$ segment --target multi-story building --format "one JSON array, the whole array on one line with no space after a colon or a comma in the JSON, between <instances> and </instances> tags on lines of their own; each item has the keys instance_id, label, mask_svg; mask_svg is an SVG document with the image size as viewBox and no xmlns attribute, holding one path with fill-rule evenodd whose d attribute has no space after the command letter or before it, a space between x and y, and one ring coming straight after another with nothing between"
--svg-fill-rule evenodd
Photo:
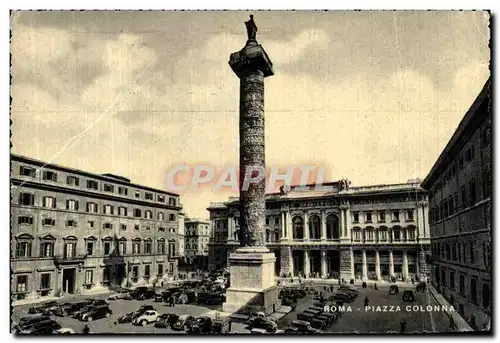
<instances>
[{"instance_id":1,"label":"multi-story building","mask_svg":"<svg viewBox=\"0 0 500 343\"><path fill-rule=\"evenodd\" d=\"M326 184L333 190L317 190L312 187L309 191L298 190L294 187L289 191L266 195L266 235L267 247L276 254L275 274L281 276L300 275L320 278L367 279L387 280L391 277L408 280L412 278L419 279L427 274L426 255L429 250L429 237L427 196L424 190L420 188L420 180L401 184L355 187L349 187L349 181L343 180L338 182ZM229 254L235 251L239 245L239 222L238 197L234 197L223 203L212 203L208 208L212 225L212 232L209 248L209 261L212 268L226 267Z\"/></svg>"},{"instance_id":2,"label":"multi-story building","mask_svg":"<svg viewBox=\"0 0 500 343\"><path fill-rule=\"evenodd\" d=\"M194 263L201 269L205 269L208 265L208 247L210 236L210 221L199 219L189 219L185 221L185 254L186 258L190 264Z\"/></svg>"},{"instance_id":3,"label":"multi-story building","mask_svg":"<svg viewBox=\"0 0 500 343\"><path fill-rule=\"evenodd\" d=\"M421 186L428 190L429 198L432 263L431 282L473 327L480 330L484 323L488 322L491 311L491 217L492 173L491 99L490 81L488 81L464 117Z\"/></svg>"},{"instance_id":4,"label":"multi-story building","mask_svg":"<svg viewBox=\"0 0 500 343\"><path fill-rule=\"evenodd\" d=\"M64 293L82 293L100 290L114 284L133 285L148 284L160 279L175 275L177 271L178 242L177 237L179 211L182 207L179 195L131 183L128 179L108 174L94 174L16 155L11 155L11 287L15 300L35 298Z\"/></svg>"}]
</instances>

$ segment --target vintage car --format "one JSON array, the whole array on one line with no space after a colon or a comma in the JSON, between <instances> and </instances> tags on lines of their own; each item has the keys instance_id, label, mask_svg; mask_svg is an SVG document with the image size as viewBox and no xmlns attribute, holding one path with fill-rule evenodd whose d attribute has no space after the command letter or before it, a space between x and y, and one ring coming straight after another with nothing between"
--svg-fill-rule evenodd
<instances>
[{"instance_id":1,"label":"vintage car","mask_svg":"<svg viewBox=\"0 0 500 343\"><path fill-rule=\"evenodd\" d=\"M108 305L103 305L99 306L96 306L90 309L89 311L81 313L80 317L79 318L80 321L85 321L89 322L94 320L95 319L107 318L111 316L112 312Z\"/></svg>"},{"instance_id":2,"label":"vintage car","mask_svg":"<svg viewBox=\"0 0 500 343\"><path fill-rule=\"evenodd\" d=\"M176 331L187 331L194 324L195 320L194 316L188 315L181 315L176 322L172 325L172 329Z\"/></svg>"},{"instance_id":3,"label":"vintage car","mask_svg":"<svg viewBox=\"0 0 500 343\"><path fill-rule=\"evenodd\" d=\"M117 317L117 323L121 324L126 323L132 323L135 319L135 318L139 316L140 315L136 312L132 312L124 314L123 314Z\"/></svg>"},{"instance_id":4,"label":"vintage car","mask_svg":"<svg viewBox=\"0 0 500 343\"><path fill-rule=\"evenodd\" d=\"M166 313L168 314L162 314L158 316L154 325L155 327L162 328L171 328L172 325L179 319L179 315L171 313Z\"/></svg>"},{"instance_id":5,"label":"vintage car","mask_svg":"<svg viewBox=\"0 0 500 343\"><path fill-rule=\"evenodd\" d=\"M126 290L121 290L111 295L106 299L111 300L121 300L119 299L126 300L131 300L133 299L131 295L130 296L130 291Z\"/></svg>"},{"instance_id":6,"label":"vintage car","mask_svg":"<svg viewBox=\"0 0 500 343\"><path fill-rule=\"evenodd\" d=\"M146 311L142 314L136 317L133 322L133 325L137 325L146 326L147 324L156 322L157 318L158 318L159 314L157 311L153 310L149 310L147 311Z\"/></svg>"},{"instance_id":7,"label":"vintage car","mask_svg":"<svg viewBox=\"0 0 500 343\"><path fill-rule=\"evenodd\" d=\"M396 285L391 285L389 288L389 295L395 295L399 293L399 287Z\"/></svg>"},{"instance_id":8,"label":"vintage car","mask_svg":"<svg viewBox=\"0 0 500 343\"><path fill-rule=\"evenodd\" d=\"M405 290L403 293L402 300L406 302L411 302L415 301L415 297L413 291L409 290Z\"/></svg>"},{"instance_id":9,"label":"vintage car","mask_svg":"<svg viewBox=\"0 0 500 343\"><path fill-rule=\"evenodd\" d=\"M193 324L188 330L189 333L194 333L198 334L205 333L211 333L212 331L212 320L210 317L206 316L202 316L202 317L197 318Z\"/></svg>"}]
</instances>

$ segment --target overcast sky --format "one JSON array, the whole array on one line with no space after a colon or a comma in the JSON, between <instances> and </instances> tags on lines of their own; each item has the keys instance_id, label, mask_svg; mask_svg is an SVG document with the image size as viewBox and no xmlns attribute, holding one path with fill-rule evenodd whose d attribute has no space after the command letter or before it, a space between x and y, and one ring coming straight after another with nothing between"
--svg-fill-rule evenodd
<instances>
[{"instance_id":1,"label":"overcast sky","mask_svg":"<svg viewBox=\"0 0 500 343\"><path fill-rule=\"evenodd\" d=\"M238 164L238 132L239 82L228 65L229 54L243 48L247 37L244 22L251 12L17 12L12 17L12 140L14 153L97 173L113 173L131 178L133 182L166 190L166 171L180 163L207 163L216 167ZM409 179L426 176L458 124L489 76L489 15L484 12L272 12L254 12L258 31L257 38L266 50L274 65L275 75L266 79L265 90L266 134L266 165L294 165L305 163L327 167L326 179L334 181L346 176L355 185L405 182ZM185 211L191 217L208 217L207 207L211 201L222 201L234 193L205 191L181 193Z\"/></svg>"}]
</instances>

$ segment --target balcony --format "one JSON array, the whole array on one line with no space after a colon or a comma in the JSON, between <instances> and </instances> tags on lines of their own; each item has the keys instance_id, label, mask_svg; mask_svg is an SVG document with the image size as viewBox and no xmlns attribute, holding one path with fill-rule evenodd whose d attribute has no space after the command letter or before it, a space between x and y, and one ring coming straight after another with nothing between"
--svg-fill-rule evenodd
<instances>
[{"instance_id":1,"label":"balcony","mask_svg":"<svg viewBox=\"0 0 500 343\"><path fill-rule=\"evenodd\" d=\"M59 265L76 264L83 263L87 256L86 254L75 254L71 255L60 255L54 256L54 263L55 265Z\"/></svg>"}]
</instances>

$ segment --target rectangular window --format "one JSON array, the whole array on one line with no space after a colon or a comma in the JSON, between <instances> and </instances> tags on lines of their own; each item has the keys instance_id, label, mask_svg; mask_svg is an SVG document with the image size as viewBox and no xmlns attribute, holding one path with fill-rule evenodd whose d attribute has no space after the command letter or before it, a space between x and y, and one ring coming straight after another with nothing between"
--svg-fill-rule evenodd
<instances>
[{"instance_id":1,"label":"rectangular window","mask_svg":"<svg viewBox=\"0 0 500 343\"><path fill-rule=\"evenodd\" d=\"M447 199L444 199L441 204L444 218L448 217L448 203Z\"/></svg>"},{"instance_id":2,"label":"rectangular window","mask_svg":"<svg viewBox=\"0 0 500 343\"><path fill-rule=\"evenodd\" d=\"M132 253L135 254L140 254L140 242L134 242L133 245L133 249Z\"/></svg>"},{"instance_id":3,"label":"rectangular window","mask_svg":"<svg viewBox=\"0 0 500 343\"><path fill-rule=\"evenodd\" d=\"M77 227L77 222L74 220L67 220L66 222L66 226L69 227Z\"/></svg>"},{"instance_id":4,"label":"rectangular window","mask_svg":"<svg viewBox=\"0 0 500 343\"><path fill-rule=\"evenodd\" d=\"M449 213L450 215L454 214L454 210L455 210L454 206L454 202L453 197L451 194L448 199Z\"/></svg>"},{"instance_id":5,"label":"rectangular window","mask_svg":"<svg viewBox=\"0 0 500 343\"><path fill-rule=\"evenodd\" d=\"M366 230L365 233L365 240L368 241L373 241L374 237L374 231L372 230Z\"/></svg>"},{"instance_id":6,"label":"rectangular window","mask_svg":"<svg viewBox=\"0 0 500 343\"><path fill-rule=\"evenodd\" d=\"M43 174L43 180L54 181L52 182L57 182L57 174L55 172L44 170L42 176Z\"/></svg>"},{"instance_id":7,"label":"rectangular window","mask_svg":"<svg viewBox=\"0 0 500 343\"><path fill-rule=\"evenodd\" d=\"M357 212L353 212L353 221L354 223L358 223L359 221L359 213Z\"/></svg>"},{"instance_id":8,"label":"rectangular window","mask_svg":"<svg viewBox=\"0 0 500 343\"><path fill-rule=\"evenodd\" d=\"M104 229L112 229L113 227L114 226L110 223L104 223Z\"/></svg>"},{"instance_id":9,"label":"rectangular window","mask_svg":"<svg viewBox=\"0 0 500 343\"><path fill-rule=\"evenodd\" d=\"M172 206L176 206L176 198L169 198L169 205Z\"/></svg>"},{"instance_id":10,"label":"rectangular window","mask_svg":"<svg viewBox=\"0 0 500 343\"><path fill-rule=\"evenodd\" d=\"M126 242L119 242L119 254L122 256L126 254Z\"/></svg>"},{"instance_id":11,"label":"rectangular window","mask_svg":"<svg viewBox=\"0 0 500 343\"><path fill-rule=\"evenodd\" d=\"M24 166L20 166L20 174L21 176L25 176L33 178L36 176L36 169L34 168Z\"/></svg>"},{"instance_id":12,"label":"rectangular window","mask_svg":"<svg viewBox=\"0 0 500 343\"><path fill-rule=\"evenodd\" d=\"M145 249L144 253L146 254L150 254L152 253L151 249L152 251L151 246L151 242L145 242L145 247L144 251Z\"/></svg>"},{"instance_id":13,"label":"rectangular window","mask_svg":"<svg viewBox=\"0 0 500 343\"><path fill-rule=\"evenodd\" d=\"M93 256L94 243L92 242L87 242L87 255L89 256Z\"/></svg>"},{"instance_id":14,"label":"rectangular window","mask_svg":"<svg viewBox=\"0 0 500 343\"><path fill-rule=\"evenodd\" d=\"M104 214L113 215L113 206L111 205L104 205L103 210L103 212Z\"/></svg>"},{"instance_id":15,"label":"rectangular window","mask_svg":"<svg viewBox=\"0 0 500 343\"><path fill-rule=\"evenodd\" d=\"M42 242L40 245L40 257L53 257L53 249L54 243L50 241L48 242Z\"/></svg>"},{"instance_id":16,"label":"rectangular window","mask_svg":"<svg viewBox=\"0 0 500 343\"><path fill-rule=\"evenodd\" d=\"M398 222L399 220L399 211L393 211L393 221Z\"/></svg>"},{"instance_id":17,"label":"rectangular window","mask_svg":"<svg viewBox=\"0 0 500 343\"><path fill-rule=\"evenodd\" d=\"M93 270L86 270L85 273L85 284L90 285L88 284L93 284Z\"/></svg>"},{"instance_id":18,"label":"rectangular window","mask_svg":"<svg viewBox=\"0 0 500 343\"><path fill-rule=\"evenodd\" d=\"M125 207L119 207L119 215L122 216L127 216L127 208Z\"/></svg>"},{"instance_id":19,"label":"rectangular window","mask_svg":"<svg viewBox=\"0 0 500 343\"><path fill-rule=\"evenodd\" d=\"M450 280L449 280L450 282L450 289L455 290L455 273L452 271L451 270L449 276Z\"/></svg>"},{"instance_id":20,"label":"rectangular window","mask_svg":"<svg viewBox=\"0 0 500 343\"><path fill-rule=\"evenodd\" d=\"M150 276L150 265L145 265L144 277L149 278Z\"/></svg>"},{"instance_id":21,"label":"rectangular window","mask_svg":"<svg viewBox=\"0 0 500 343\"><path fill-rule=\"evenodd\" d=\"M378 212L379 216L379 222L384 222L386 221L385 217L386 219L385 215L386 215L385 211L380 211Z\"/></svg>"},{"instance_id":22,"label":"rectangular window","mask_svg":"<svg viewBox=\"0 0 500 343\"><path fill-rule=\"evenodd\" d=\"M55 226L55 219L51 218L43 218L42 221L42 226Z\"/></svg>"},{"instance_id":23,"label":"rectangular window","mask_svg":"<svg viewBox=\"0 0 500 343\"><path fill-rule=\"evenodd\" d=\"M103 283L109 283L110 281L111 271L110 267L105 267L103 270Z\"/></svg>"},{"instance_id":24,"label":"rectangular window","mask_svg":"<svg viewBox=\"0 0 500 343\"><path fill-rule=\"evenodd\" d=\"M71 258L75 256L76 252L76 243L66 243L64 247L64 256L67 258Z\"/></svg>"},{"instance_id":25,"label":"rectangular window","mask_svg":"<svg viewBox=\"0 0 500 343\"><path fill-rule=\"evenodd\" d=\"M470 287L470 297L472 301L472 302L477 303L477 279L475 278L471 278Z\"/></svg>"},{"instance_id":26,"label":"rectangular window","mask_svg":"<svg viewBox=\"0 0 500 343\"><path fill-rule=\"evenodd\" d=\"M54 197L43 197L43 207L46 208L56 208L56 198Z\"/></svg>"},{"instance_id":27,"label":"rectangular window","mask_svg":"<svg viewBox=\"0 0 500 343\"><path fill-rule=\"evenodd\" d=\"M175 221L175 215L173 214L169 214L169 221ZM227 224L228 223L224 223L226 227Z\"/></svg>"},{"instance_id":28,"label":"rectangular window","mask_svg":"<svg viewBox=\"0 0 500 343\"><path fill-rule=\"evenodd\" d=\"M134 228L135 230L139 230L140 228L140 226L139 225L135 225Z\"/></svg>"},{"instance_id":29,"label":"rectangular window","mask_svg":"<svg viewBox=\"0 0 500 343\"><path fill-rule=\"evenodd\" d=\"M379 232L379 240L382 241L387 241L387 232L386 230L382 230L380 231Z\"/></svg>"},{"instance_id":30,"label":"rectangular window","mask_svg":"<svg viewBox=\"0 0 500 343\"><path fill-rule=\"evenodd\" d=\"M32 242L26 241L21 241L16 243L16 257L19 258L24 258L31 257L32 248L31 243Z\"/></svg>"},{"instance_id":31,"label":"rectangular window","mask_svg":"<svg viewBox=\"0 0 500 343\"><path fill-rule=\"evenodd\" d=\"M147 193L149 192L145 193L145 199L148 200L153 200L153 193Z\"/></svg>"},{"instance_id":32,"label":"rectangular window","mask_svg":"<svg viewBox=\"0 0 500 343\"><path fill-rule=\"evenodd\" d=\"M145 218L148 219L152 219L152 211L148 210L146 210L145 213Z\"/></svg>"},{"instance_id":33,"label":"rectangular window","mask_svg":"<svg viewBox=\"0 0 500 343\"><path fill-rule=\"evenodd\" d=\"M66 208L67 210L78 211L78 201L71 199L70 199L66 201Z\"/></svg>"},{"instance_id":34,"label":"rectangular window","mask_svg":"<svg viewBox=\"0 0 500 343\"><path fill-rule=\"evenodd\" d=\"M109 242L105 242L104 245L104 255L109 255L111 251L111 243Z\"/></svg>"},{"instance_id":35,"label":"rectangular window","mask_svg":"<svg viewBox=\"0 0 500 343\"><path fill-rule=\"evenodd\" d=\"M394 241L400 241L401 239L401 234L400 230L394 230L393 233Z\"/></svg>"},{"instance_id":36,"label":"rectangular window","mask_svg":"<svg viewBox=\"0 0 500 343\"><path fill-rule=\"evenodd\" d=\"M104 184L104 192L114 192L114 186L110 184Z\"/></svg>"},{"instance_id":37,"label":"rectangular window","mask_svg":"<svg viewBox=\"0 0 500 343\"><path fill-rule=\"evenodd\" d=\"M126 230L127 229L127 225L125 224L121 224L121 230Z\"/></svg>"},{"instance_id":38,"label":"rectangular window","mask_svg":"<svg viewBox=\"0 0 500 343\"><path fill-rule=\"evenodd\" d=\"M163 227L159 227L158 230L158 232L165 232L165 228Z\"/></svg>"},{"instance_id":39,"label":"rectangular window","mask_svg":"<svg viewBox=\"0 0 500 343\"><path fill-rule=\"evenodd\" d=\"M416 238L415 230L413 229L408 229L407 232L408 237L406 238L410 241L414 241Z\"/></svg>"},{"instance_id":40,"label":"rectangular window","mask_svg":"<svg viewBox=\"0 0 500 343\"><path fill-rule=\"evenodd\" d=\"M406 211L407 217L407 221L414 221L414 211L412 210L408 210Z\"/></svg>"},{"instance_id":41,"label":"rectangular window","mask_svg":"<svg viewBox=\"0 0 500 343\"><path fill-rule=\"evenodd\" d=\"M87 189L99 190L98 189L98 182L93 180L87 180Z\"/></svg>"},{"instance_id":42,"label":"rectangular window","mask_svg":"<svg viewBox=\"0 0 500 343\"><path fill-rule=\"evenodd\" d=\"M157 272L158 276L164 275L163 274L163 264L158 264L157 267Z\"/></svg>"},{"instance_id":43,"label":"rectangular window","mask_svg":"<svg viewBox=\"0 0 500 343\"><path fill-rule=\"evenodd\" d=\"M366 222L369 223L373 222L372 221L372 213L370 212L366 212L365 214L366 218Z\"/></svg>"},{"instance_id":44,"label":"rectangular window","mask_svg":"<svg viewBox=\"0 0 500 343\"><path fill-rule=\"evenodd\" d=\"M141 217L141 210L139 209L134 209L134 217L139 218Z\"/></svg>"},{"instance_id":45,"label":"rectangular window","mask_svg":"<svg viewBox=\"0 0 500 343\"><path fill-rule=\"evenodd\" d=\"M124 187L118 187L118 192L120 195L124 195L124 196L128 195L128 188Z\"/></svg>"},{"instance_id":46,"label":"rectangular window","mask_svg":"<svg viewBox=\"0 0 500 343\"><path fill-rule=\"evenodd\" d=\"M459 189L461 189L461 197L462 209L466 208L467 206L467 199L465 186L463 186Z\"/></svg>"},{"instance_id":47,"label":"rectangular window","mask_svg":"<svg viewBox=\"0 0 500 343\"><path fill-rule=\"evenodd\" d=\"M159 241L158 244L158 249L157 253L160 254L165 254L165 243L163 241Z\"/></svg>"},{"instance_id":48,"label":"rectangular window","mask_svg":"<svg viewBox=\"0 0 500 343\"><path fill-rule=\"evenodd\" d=\"M473 180L472 179L469 183L469 198L470 204L471 206L475 204L476 202L476 194L475 181Z\"/></svg>"},{"instance_id":49,"label":"rectangular window","mask_svg":"<svg viewBox=\"0 0 500 343\"><path fill-rule=\"evenodd\" d=\"M19 275L17 276L16 285L16 292L23 293L29 292L28 291L28 286L27 275Z\"/></svg>"},{"instance_id":50,"label":"rectangular window","mask_svg":"<svg viewBox=\"0 0 500 343\"><path fill-rule=\"evenodd\" d=\"M165 201L165 196L161 195L158 195L157 198L158 202L164 203Z\"/></svg>"},{"instance_id":51,"label":"rectangular window","mask_svg":"<svg viewBox=\"0 0 500 343\"><path fill-rule=\"evenodd\" d=\"M140 191L136 190L135 193L134 192L136 198L140 198Z\"/></svg>"},{"instance_id":52,"label":"rectangular window","mask_svg":"<svg viewBox=\"0 0 500 343\"><path fill-rule=\"evenodd\" d=\"M89 227L90 228L94 228L94 221L88 221Z\"/></svg>"},{"instance_id":53,"label":"rectangular window","mask_svg":"<svg viewBox=\"0 0 500 343\"><path fill-rule=\"evenodd\" d=\"M33 206L34 204L34 194L28 193L20 193L19 199L19 203L20 205Z\"/></svg>"},{"instance_id":54,"label":"rectangular window","mask_svg":"<svg viewBox=\"0 0 500 343\"><path fill-rule=\"evenodd\" d=\"M159 220L163 221L164 219L164 213L162 212L158 212L157 215L157 220Z\"/></svg>"},{"instance_id":55,"label":"rectangular window","mask_svg":"<svg viewBox=\"0 0 500 343\"><path fill-rule=\"evenodd\" d=\"M470 256L470 262L471 264L475 264L475 245L473 241L471 241L470 244L470 252L469 250Z\"/></svg>"},{"instance_id":56,"label":"rectangular window","mask_svg":"<svg viewBox=\"0 0 500 343\"><path fill-rule=\"evenodd\" d=\"M356 241L360 241L361 239L361 231L357 230L353 231L354 240Z\"/></svg>"},{"instance_id":57,"label":"rectangular window","mask_svg":"<svg viewBox=\"0 0 500 343\"><path fill-rule=\"evenodd\" d=\"M73 186L79 186L79 178L78 178L74 176L67 176L67 184Z\"/></svg>"},{"instance_id":58,"label":"rectangular window","mask_svg":"<svg viewBox=\"0 0 500 343\"><path fill-rule=\"evenodd\" d=\"M33 223L33 217L25 216L19 216L18 219L18 224L23 225L32 225Z\"/></svg>"},{"instance_id":59,"label":"rectangular window","mask_svg":"<svg viewBox=\"0 0 500 343\"><path fill-rule=\"evenodd\" d=\"M49 273L44 273L40 275L40 289L42 290L46 290L51 288L51 274Z\"/></svg>"},{"instance_id":60,"label":"rectangular window","mask_svg":"<svg viewBox=\"0 0 500 343\"><path fill-rule=\"evenodd\" d=\"M462 170L464 166L464 161L463 157L460 157L459 162L459 170Z\"/></svg>"}]
</instances>

